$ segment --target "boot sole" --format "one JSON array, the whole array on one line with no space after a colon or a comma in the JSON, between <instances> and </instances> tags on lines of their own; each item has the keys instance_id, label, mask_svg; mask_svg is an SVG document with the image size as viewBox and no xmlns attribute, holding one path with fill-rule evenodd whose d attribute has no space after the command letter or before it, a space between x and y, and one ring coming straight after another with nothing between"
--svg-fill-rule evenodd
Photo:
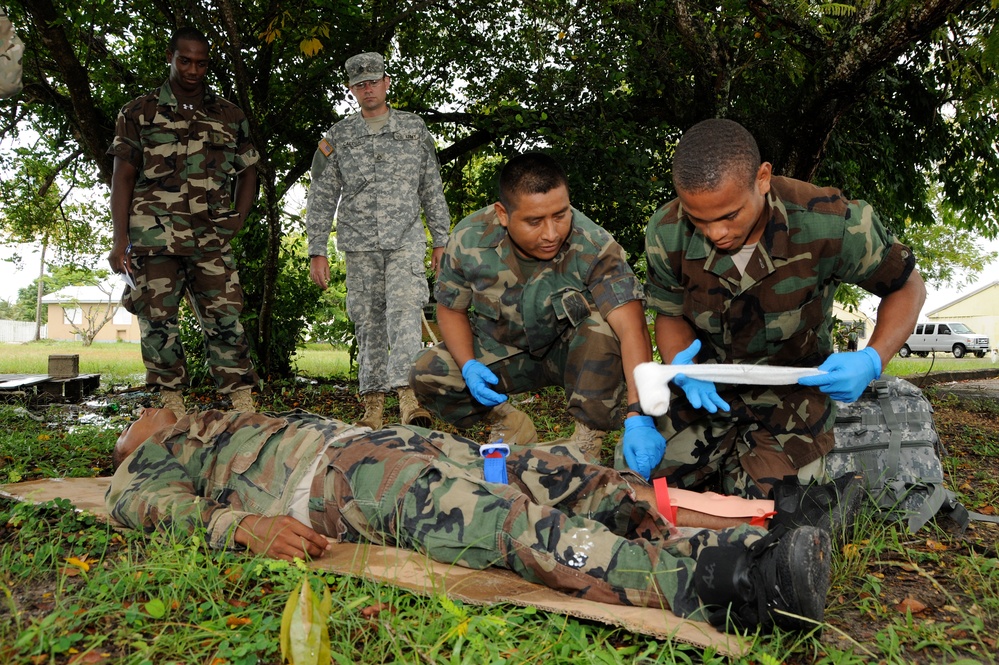
<instances>
[{"instance_id":1,"label":"boot sole","mask_svg":"<svg viewBox=\"0 0 999 665\"><path fill-rule=\"evenodd\" d=\"M779 627L790 630L807 630L814 627L814 622L821 623L823 619L831 572L831 546L829 533L817 527L801 527L785 535L792 540L788 545L788 561L794 598L793 606L798 608L799 614L780 611L775 612L774 621ZM807 621L799 617L811 620Z\"/></svg>"}]
</instances>

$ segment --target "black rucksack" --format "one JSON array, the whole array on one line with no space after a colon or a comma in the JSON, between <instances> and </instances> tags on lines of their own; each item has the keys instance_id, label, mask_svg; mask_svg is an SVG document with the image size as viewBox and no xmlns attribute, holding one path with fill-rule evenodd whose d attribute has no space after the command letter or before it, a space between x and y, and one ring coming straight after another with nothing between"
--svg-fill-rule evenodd
<instances>
[{"instance_id":1,"label":"black rucksack","mask_svg":"<svg viewBox=\"0 0 999 665\"><path fill-rule=\"evenodd\" d=\"M933 408L919 388L905 380L892 376L886 376L871 383L855 403L837 403L838 410L834 428L836 446L827 456L826 469L829 476L835 478L849 472L862 473L869 493L885 517L907 520L909 531L916 532L939 512L948 515L963 527L967 525L970 514L944 485L944 476L939 454L941 444L933 419Z\"/></svg>"}]
</instances>

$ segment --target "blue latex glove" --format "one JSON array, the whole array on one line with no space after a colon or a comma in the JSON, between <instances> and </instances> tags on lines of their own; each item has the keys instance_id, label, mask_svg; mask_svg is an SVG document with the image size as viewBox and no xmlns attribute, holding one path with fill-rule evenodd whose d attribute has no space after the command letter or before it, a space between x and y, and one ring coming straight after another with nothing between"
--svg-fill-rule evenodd
<instances>
[{"instance_id":1,"label":"blue latex glove","mask_svg":"<svg viewBox=\"0 0 999 665\"><path fill-rule=\"evenodd\" d=\"M626 419L624 424L623 447L623 452L626 462L630 468L642 476L645 480L649 480L651 472L661 460L664 454L666 446L666 441L656 428L652 416L632 416Z\"/></svg>"},{"instance_id":2,"label":"blue latex glove","mask_svg":"<svg viewBox=\"0 0 999 665\"><path fill-rule=\"evenodd\" d=\"M683 374L677 374L672 382L682 389L693 408L703 408L710 413L715 413L720 409L726 411L730 410L730 405L720 397L715 386L714 382L691 378ZM695 339L686 349L675 356L671 365L687 365L692 364L701 347L701 340Z\"/></svg>"},{"instance_id":3,"label":"blue latex glove","mask_svg":"<svg viewBox=\"0 0 999 665\"><path fill-rule=\"evenodd\" d=\"M870 382L880 377L882 368L880 355L871 347L867 347L860 351L836 353L832 354L818 368L827 374L799 378L798 383L801 385L818 387L821 391L836 400L844 402L855 402Z\"/></svg>"},{"instance_id":4,"label":"blue latex glove","mask_svg":"<svg viewBox=\"0 0 999 665\"><path fill-rule=\"evenodd\" d=\"M499 380L495 374L483 364L475 359L471 359L465 363L461 370L462 376L473 397L484 406L493 407L507 400L507 395L498 393L487 386L498 384Z\"/></svg>"}]
</instances>

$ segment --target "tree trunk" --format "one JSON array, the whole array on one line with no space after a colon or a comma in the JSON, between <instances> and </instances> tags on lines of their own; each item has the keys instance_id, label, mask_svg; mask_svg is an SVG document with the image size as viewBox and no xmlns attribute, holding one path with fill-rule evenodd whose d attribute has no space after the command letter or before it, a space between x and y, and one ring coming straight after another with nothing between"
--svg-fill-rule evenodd
<instances>
[{"instance_id":1,"label":"tree trunk","mask_svg":"<svg viewBox=\"0 0 999 665\"><path fill-rule=\"evenodd\" d=\"M46 255L48 240L47 236L42 239L41 251L40 268L37 282L36 295L36 304L35 321L36 323L34 337L34 341L40 341L40 336L43 290L43 279L45 271L46 261Z\"/></svg>"}]
</instances>

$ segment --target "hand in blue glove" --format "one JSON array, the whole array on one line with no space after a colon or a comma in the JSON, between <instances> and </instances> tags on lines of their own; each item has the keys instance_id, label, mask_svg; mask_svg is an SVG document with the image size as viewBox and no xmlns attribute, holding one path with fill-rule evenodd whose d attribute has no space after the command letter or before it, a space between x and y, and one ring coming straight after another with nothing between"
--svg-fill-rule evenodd
<instances>
[{"instance_id":1,"label":"hand in blue glove","mask_svg":"<svg viewBox=\"0 0 999 665\"><path fill-rule=\"evenodd\" d=\"M507 395L498 393L487 386L498 384L499 380L495 374L483 364L475 359L471 359L464 364L461 370L462 376L473 397L484 406L493 407L507 400Z\"/></svg>"},{"instance_id":2,"label":"hand in blue glove","mask_svg":"<svg viewBox=\"0 0 999 665\"><path fill-rule=\"evenodd\" d=\"M853 402L858 399L870 382L880 377L882 368L880 355L871 347L867 347L860 351L835 353L830 356L817 368L827 373L819 375L800 378L797 382L801 385L818 387L821 391L836 400L844 402Z\"/></svg>"},{"instance_id":3,"label":"hand in blue glove","mask_svg":"<svg viewBox=\"0 0 999 665\"><path fill-rule=\"evenodd\" d=\"M625 420L622 446L625 459L629 467L642 476L645 480L649 480L651 472L661 460L664 454L666 446L666 441L656 428L652 416L630 416Z\"/></svg>"},{"instance_id":4,"label":"hand in blue glove","mask_svg":"<svg viewBox=\"0 0 999 665\"><path fill-rule=\"evenodd\" d=\"M691 378L683 374L677 374L672 381L684 391L691 405L695 408L703 408L710 413L715 413L720 409L726 411L730 410L730 405L720 397L715 386L714 382ZM688 348L675 355L671 365L684 365L693 364L693 360L701 348L701 340L695 339Z\"/></svg>"}]
</instances>

